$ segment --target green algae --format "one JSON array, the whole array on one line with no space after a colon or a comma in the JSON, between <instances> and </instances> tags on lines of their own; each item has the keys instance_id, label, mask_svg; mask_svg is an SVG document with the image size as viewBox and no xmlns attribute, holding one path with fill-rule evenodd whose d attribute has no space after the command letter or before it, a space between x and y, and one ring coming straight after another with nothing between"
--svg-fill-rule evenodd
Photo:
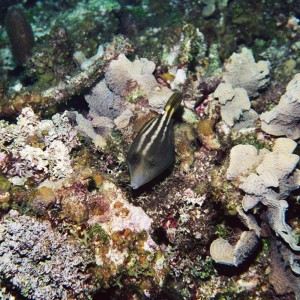
<instances>
[{"instance_id":1,"label":"green algae","mask_svg":"<svg viewBox=\"0 0 300 300\"><path fill-rule=\"evenodd\" d=\"M92 241L100 241L104 246L108 246L109 242L109 237L107 233L102 229L101 225L97 224L95 224L95 225L87 229L86 234L86 242L87 244L91 242Z\"/></svg>"},{"instance_id":2,"label":"green algae","mask_svg":"<svg viewBox=\"0 0 300 300\"><path fill-rule=\"evenodd\" d=\"M10 182L5 176L0 173L0 191L9 191L11 187L11 183Z\"/></svg>"}]
</instances>

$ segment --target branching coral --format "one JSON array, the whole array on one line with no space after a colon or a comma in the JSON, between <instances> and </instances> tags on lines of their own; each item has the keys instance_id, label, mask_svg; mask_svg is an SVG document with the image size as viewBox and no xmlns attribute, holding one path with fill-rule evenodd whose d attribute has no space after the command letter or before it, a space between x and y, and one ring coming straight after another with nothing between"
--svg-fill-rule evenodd
<instances>
[{"instance_id":1,"label":"branching coral","mask_svg":"<svg viewBox=\"0 0 300 300\"><path fill-rule=\"evenodd\" d=\"M77 131L73 129L66 114L60 115L58 114L53 116L52 120L46 120L40 121L31 108L27 107L22 110L22 114L18 117L17 124L10 124L4 120L0 121L0 132L2 133L0 139L0 145L1 153L10 156L11 168L6 168L6 172L13 182L29 178L39 181L49 175L53 179L63 178L72 173L70 151L80 144L77 138Z\"/></svg>"}]
</instances>

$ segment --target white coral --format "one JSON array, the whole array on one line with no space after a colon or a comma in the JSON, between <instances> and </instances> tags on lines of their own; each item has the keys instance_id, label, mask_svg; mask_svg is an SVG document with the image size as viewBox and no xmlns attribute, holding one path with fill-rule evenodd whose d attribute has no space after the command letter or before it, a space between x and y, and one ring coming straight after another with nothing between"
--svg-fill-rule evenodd
<instances>
[{"instance_id":1,"label":"white coral","mask_svg":"<svg viewBox=\"0 0 300 300\"><path fill-rule=\"evenodd\" d=\"M10 155L14 164L7 172L12 182L19 182L30 177L37 181L39 181L49 175L51 179L56 179L68 176L72 171L70 153L79 143L77 136L77 132L71 125L67 117L66 113L54 115L51 120L40 120L30 107L27 107L22 110L21 114L17 119L17 124L12 124L2 121L0 123L0 146L1 150Z\"/></svg>"},{"instance_id":2,"label":"white coral","mask_svg":"<svg viewBox=\"0 0 300 300\"><path fill-rule=\"evenodd\" d=\"M300 138L300 72L294 76L294 77L288 84L286 89L286 93L281 97L278 105L274 107L271 111L263 113L260 117L262 124L262 130L270 134L277 136L286 136L294 140Z\"/></svg>"},{"instance_id":3,"label":"white coral","mask_svg":"<svg viewBox=\"0 0 300 300\"><path fill-rule=\"evenodd\" d=\"M217 240L213 241L210 247L210 253L213 259L218 263L229 265L237 266L244 262L246 258L250 255L255 248L257 244L258 240L256 234L252 231L244 231L241 235L239 240L236 245L232 246L228 241L222 238L218 238Z\"/></svg>"},{"instance_id":4,"label":"white coral","mask_svg":"<svg viewBox=\"0 0 300 300\"><path fill-rule=\"evenodd\" d=\"M299 188L300 184L300 178L299 171L296 167L299 160L299 156L293 153L297 143L290 139L284 138L280 138L275 141L272 153L265 149L261 150L255 154L255 149L249 145L240 145L236 146L231 150L230 161L230 165L227 172L227 179L238 179L240 183L239 187L246 193L243 199L242 205L245 212L256 206L259 202L268 207L267 214L269 223L275 232L285 240L290 246L294 250L300 251L300 246L298 246L290 228L285 222L285 213L289 204L285 200L291 191ZM274 191L275 187L279 191Z\"/></svg>"},{"instance_id":5,"label":"white coral","mask_svg":"<svg viewBox=\"0 0 300 300\"><path fill-rule=\"evenodd\" d=\"M269 83L269 79L270 65L268 61L260 61L256 63L253 56L252 51L244 47L240 53L233 53L225 65L225 70L223 74L223 81L232 85L233 88L243 88L246 90L249 97L253 97L258 96L258 91L263 88Z\"/></svg>"}]
</instances>

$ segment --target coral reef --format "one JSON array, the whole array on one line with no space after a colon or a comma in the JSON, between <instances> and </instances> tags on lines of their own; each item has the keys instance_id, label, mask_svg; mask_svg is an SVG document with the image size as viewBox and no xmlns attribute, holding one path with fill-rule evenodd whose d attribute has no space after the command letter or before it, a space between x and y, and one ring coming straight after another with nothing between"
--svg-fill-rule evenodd
<instances>
[{"instance_id":1,"label":"coral reef","mask_svg":"<svg viewBox=\"0 0 300 300\"><path fill-rule=\"evenodd\" d=\"M264 113L260 117L262 124L262 130L270 134L277 136L286 136L292 139L298 139L300 136L300 127L299 125L300 121L299 117L300 113L300 99L299 95L300 87L300 74L296 74L287 86L286 88L286 92L280 99L279 104L275 106L272 110Z\"/></svg>"},{"instance_id":2,"label":"coral reef","mask_svg":"<svg viewBox=\"0 0 300 300\"><path fill-rule=\"evenodd\" d=\"M78 94L87 88L92 86L104 73L107 64L121 53L131 53L131 45L124 38L119 36L114 39L115 40L105 46L105 52L102 58L97 61L92 67L85 71L82 71L72 77L60 81L57 85L42 91L28 91L26 90L9 100L9 106L4 100L0 101L0 115L12 115L18 113L26 105L31 105L36 110L60 103L69 99L73 96Z\"/></svg>"},{"instance_id":3,"label":"coral reef","mask_svg":"<svg viewBox=\"0 0 300 300\"><path fill-rule=\"evenodd\" d=\"M47 176L53 179L57 179L68 176L73 172L71 164L70 152L79 145L79 141L77 137L77 132L70 124L66 114L59 115L59 114L54 115L51 120L44 120L40 121L31 108L27 107L22 110L22 114L18 117L17 124L9 124L8 122L1 120L0 125L1 138L0 139L0 149L3 157L1 164L4 174L7 174L11 181L17 184L24 182L29 178L35 181L41 181ZM8 155L11 159L5 159Z\"/></svg>"},{"instance_id":4,"label":"coral reef","mask_svg":"<svg viewBox=\"0 0 300 300\"><path fill-rule=\"evenodd\" d=\"M260 61L256 63L253 56L252 51L246 48L242 48L241 53L235 53L230 57L225 65L223 75L223 82L230 84L234 88L243 88L246 90L249 97L254 97L258 96L258 91L266 87L269 82L269 78L270 68L268 61Z\"/></svg>"},{"instance_id":5,"label":"coral reef","mask_svg":"<svg viewBox=\"0 0 300 300\"><path fill-rule=\"evenodd\" d=\"M220 238L214 241L213 242L210 247L210 253L214 261L218 263L226 264L236 266L236 267L244 262L255 248L258 240L256 234L252 231L244 231L241 236L237 243L234 247L228 243L229 242L222 238Z\"/></svg>"},{"instance_id":6,"label":"coral reef","mask_svg":"<svg viewBox=\"0 0 300 300\"><path fill-rule=\"evenodd\" d=\"M292 153L296 146L296 143L290 139L280 138L275 141L272 153L265 149L261 149L258 154L254 147L249 145L239 145L234 147L231 152L230 163L227 173L227 178L231 180L239 180L239 186L246 194L242 201L243 208L246 212L252 209L260 202L267 206L267 218L269 223L273 230L287 242L293 250L299 251L300 249L290 227L285 221L285 214L288 207L288 203L284 199L288 196L290 192L298 188L300 184L299 170L295 169L300 157ZM277 188L279 192L275 192L273 188Z\"/></svg>"},{"instance_id":7,"label":"coral reef","mask_svg":"<svg viewBox=\"0 0 300 300\"><path fill-rule=\"evenodd\" d=\"M0 6L0 290L1 299L173 299L298 299L300 295L299 284L300 187L299 156L299 88L300 10L297 1L228 1L224 0L182 1L128 1L104 0L12 1L2 0ZM146 122L164 111L165 103L174 91L183 94L181 106L173 116L174 128L175 164L152 181L136 190L131 189L125 159L135 136ZM29 46L12 50L10 43L20 38L19 33L23 30ZM9 24L13 11L23 15L23 24L14 30Z\"/></svg>"},{"instance_id":8,"label":"coral reef","mask_svg":"<svg viewBox=\"0 0 300 300\"><path fill-rule=\"evenodd\" d=\"M91 253L88 249L77 242L68 241L65 236L52 230L50 222L46 221L39 221L34 218L19 215L17 211L11 210L4 220L2 220L0 226L0 276L8 281L20 290L22 295L30 299L49 299L74 297L78 299L85 299L94 287L89 282L89 277L86 272L88 266L93 260Z\"/></svg>"},{"instance_id":9,"label":"coral reef","mask_svg":"<svg viewBox=\"0 0 300 300\"><path fill-rule=\"evenodd\" d=\"M105 79L96 85L93 89L90 95L86 95L85 97L90 107L90 113L93 117L100 116L106 116L109 118L113 119L121 115L122 111L126 109L126 104L121 99L125 97L128 101L133 102L137 101L138 98L143 96L147 99L151 108L157 111L162 112L167 100L171 96L172 92L171 90L164 86L159 85L152 73L155 71L155 65L154 63L143 58L130 62L122 53L118 58L110 63L105 74Z\"/></svg>"},{"instance_id":10,"label":"coral reef","mask_svg":"<svg viewBox=\"0 0 300 300\"><path fill-rule=\"evenodd\" d=\"M159 112L163 112L164 107L168 98L172 95L172 91L167 87L159 84L153 74L155 67L154 63L144 58L137 59L132 62L122 53L116 60L112 60L105 73L105 78L98 83L85 97L90 109L89 114L92 119L92 126L105 138L111 132L113 128L120 130L126 129L135 113L135 107L134 103L138 102L147 101L148 105L142 105L149 110Z\"/></svg>"},{"instance_id":11,"label":"coral reef","mask_svg":"<svg viewBox=\"0 0 300 300\"><path fill-rule=\"evenodd\" d=\"M221 105L221 116L223 121L228 125L232 127L237 119L238 121L242 115L244 111L250 111L251 104L247 94L246 90L242 88L235 88L234 90L230 83L221 83L214 92L214 97L216 97Z\"/></svg>"}]
</instances>

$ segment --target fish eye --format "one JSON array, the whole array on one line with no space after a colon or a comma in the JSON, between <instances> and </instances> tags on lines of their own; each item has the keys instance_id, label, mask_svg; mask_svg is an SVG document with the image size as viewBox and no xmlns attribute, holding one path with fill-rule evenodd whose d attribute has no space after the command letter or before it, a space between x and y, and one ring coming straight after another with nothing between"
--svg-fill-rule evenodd
<instances>
[{"instance_id":1,"label":"fish eye","mask_svg":"<svg viewBox=\"0 0 300 300\"><path fill-rule=\"evenodd\" d=\"M133 164L137 164L140 160L140 156L136 153L134 153L130 158L130 162Z\"/></svg>"}]
</instances>

